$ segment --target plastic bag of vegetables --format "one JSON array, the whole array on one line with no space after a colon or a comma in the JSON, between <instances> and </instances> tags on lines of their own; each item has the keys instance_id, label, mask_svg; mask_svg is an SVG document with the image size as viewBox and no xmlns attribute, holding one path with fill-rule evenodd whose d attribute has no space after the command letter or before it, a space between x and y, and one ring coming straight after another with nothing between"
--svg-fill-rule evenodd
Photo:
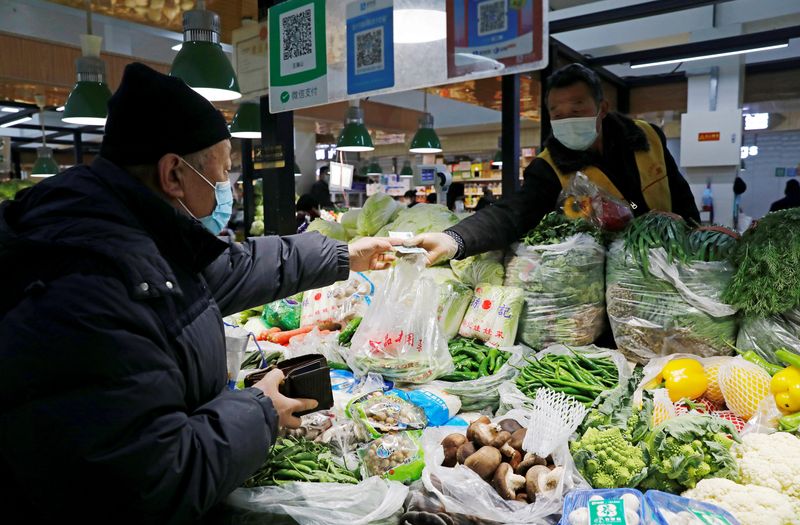
<instances>
[{"instance_id":1,"label":"plastic bag of vegetables","mask_svg":"<svg viewBox=\"0 0 800 525\"><path fill-rule=\"evenodd\" d=\"M411 383L426 383L453 370L453 361L448 351L446 342L440 330L437 315L439 292L436 283L422 274L426 264L426 257L421 254L402 257L388 273L386 284L377 294L353 337L348 355L348 365L359 374L370 372L381 373L384 378Z\"/></svg>"},{"instance_id":2,"label":"plastic bag of vegetables","mask_svg":"<svg viewBox=\"0 0 800 525\"><path fill-rule=\"evenodd\" d=\"M776 364L780 362L775 355L775 350L782 348L792 349L800 354L800 309L795 309L781 314L764 317L754 316L744 316L741 320L737 341L737 347L748 350L753 350L769 362Z\"/></svg>"},{"instance_id":3,"label":"plastic bag of vegetables","mask_svg":"<svg viewBox=\"0 0 800 525\"><path fill-rule=\"evenodd\" d=\"M344 242L347 242L348 237L344 227L340 224L336 222L319 219L314 219L307 228L305 232L317 232L330 238Z\"/></svg>"},{"instance_id":4,"label":"plastic bag of vegetables","mask_svg":"<svg viewBox=\"0 0 800 525\"><path fill-rule=\"evenodd\" d=\"M554 228L549 229L549 234L529 236L514 248L513 255L507 259L505 285L522 288L525 293L525 301L520 322L518 339L537 350L555 343L560 343L579 346L593 343L605 328L605 277L604 272L605 250L590 233L578 233L563 237L563 233L568 234L576 228L571 225L585 221L571 221L555 214L551 214L544 219L542 227L554 223L559 225L564 222L564 232ZM539 227L531 233L538 233Z\"/></svg>"},{"instance_id":5,"label":"plastic bag of vegetables","mask_svg":"<svg viewBox=\"0 0 800 525\"><path fill-rule=\"evenodd\" d=\"M368 525L375 524L394 525L399 522L408 488L403 484L373 476L355 485L340 483L292 482L280 486L236 489L227 499L227 523L286 523L305 525L316 525L322 523L333 525Z\"/></svg>"},{"instance_id":6,"label":"plastic bag of vegetables","mask_svg":"<svg viewBox=\"0 0 800 525\"><path fill-rule=\"evenodd\" d=\"M357 218L357 224L358 234L362 236L374 236L378 231L395 218L401 209L401 205L397 202L390 195L383 193L376 193L368 198L365 202L363 207Z\"/></svg>"},{"instance_id":7,"label":"plastic bag of vegetables","mask_svg":"<svg viewBox=\"0 0 800 525\"><path fill-rule=\"evenodd\" d=\"M636 219L626 233L626 238L612 244L608 253L606 268L606 298L608 315L618 348L630 359L645 363L653 357L679 352L690 353L705 357L728 354L737 332L735 309L722 301L721 297L733 274L733 265L727 258L735 238L715 230L699 230L689 233L681 221L657 213L657 221L639 222L642 218Z\"/></svg>"},{"instance_id":8,"label":"plastic bag of vegetables","mask_svg":"<svg viewBox=\"0 0 800 525\"><path fill-rule=\"evenodd\" d=\"M529 424L530 412L515 411L492 420L482 418L473 422L469 427L438 427L424 429L423 444L426 465L421 478L426 489L436 495L443 505L446 512L464 514L501 523L548 523L547 518L561 512L564 493L577 488L589 488L577 473L566 443L545 457L539 457L524 450L522 444Z\"/></svg>"},{"instance_id":9,"label":"plastic bag of vegetables","mask_svg":"<svg viewBox=\"0 0 800 525\"><path fill-rule=\"evenodd\" d=\"M520 288L482 284L476 288L474 297L468 308L460 329L459 334L464 337L479 339L496 348L511 346L515 343L523 301L523 292Z\"/></svg>"},{"instance_id":10,"label":"plastic bag of vegetables","mask_svg":"<svg viewBox=\"0 0 800 525\"><path fill-rule=\"evenodd\" d=\"M391 231L402 232L411 232L415 234L430 232L440 232L454 225L458 222L457 216L446 207L441 205L431 204L418 204L411 208L401 208L394 220L379 230L376 235L380 237L387 237Z\"/></svg>"},{"instance_id":11,"label":"plastic bag of vegetables","mask_svg":"<svg viewBox=\"0 0 800 525\"><path fill-rule=\"evenodd\" d=\"M495 285L502 285L504 280L505 272L503 264L503 253L500 251L491 251L461 260L451 260L450 265L456 276L460 281L474 288L481 284L485 283Z\"/></svg>"},{"instance_id":12,"label":"plastic bag of vegetables","mask_svg":"<svg viewBox=\"0 0 800 525\"><path fill-rule=\"evenodd\" d=\"M338 282L324 288L306 291L303 295L300 326L305 326L323 323L337 323L343 326L356 317L362 317L368 306L375 291L374 283L368 276L360 272L351 272L350 277L347 281Z\"/></svg>"},{"instance_id":13,"label":"plastic bag of vegetables","mask_svg":"<svg viewBox=\"0 0 800 525\"><path fill-rule=\"evenodd\" d=\"M424 275L434 280L439 287L439 296L437 316L440 323L440 329L446 340L450 340L457 335L467 309L474 295L473 289L457 280L454 273L449 268L433 267L425 270Z\"/></svg>"}]
</instances>

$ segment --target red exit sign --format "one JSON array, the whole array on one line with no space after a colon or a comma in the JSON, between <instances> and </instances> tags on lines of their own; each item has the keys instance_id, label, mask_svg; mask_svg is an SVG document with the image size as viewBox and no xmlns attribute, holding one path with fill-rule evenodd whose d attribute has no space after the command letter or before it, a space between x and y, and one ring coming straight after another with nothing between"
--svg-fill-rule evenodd
<instances>
[{"instance_id":1,"label":"red exit sign","mask_svg":"<svg viewBox=\"0 0 800 525\"><path fill-rule=\"evenodd\" d=\"M720 141L720 132L699 132L698 135L698 141L702 142L707 141Z\"/></svg>"}]
</instances>

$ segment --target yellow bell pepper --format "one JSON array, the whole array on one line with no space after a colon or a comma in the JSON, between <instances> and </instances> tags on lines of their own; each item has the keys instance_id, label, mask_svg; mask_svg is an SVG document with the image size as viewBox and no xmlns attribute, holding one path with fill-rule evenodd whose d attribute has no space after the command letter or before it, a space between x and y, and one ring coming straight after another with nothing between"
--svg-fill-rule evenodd
<instances>
[{"instance_id":1,"label":"yellow bell pepper","mask_svg":"<svg viewBox=\"0 0 800 525\"><path fill-rule=\"evenodd\" d=\"M676 402L682 399L689 399L694 400L702 396L706 391L708 387L708 379L703 366L699 361L687 358L675 359L667 363L662 370L662 375L664 379L666 388L672 402Z\"/></svg>"},{"instance_id":2,"label":"yellow bell pepper","mask_svg":"<svg viewBox=\"0 0 800 525\"><path fill-rule=\"evenodd\" d=\"M774 375L770 383L770 390L774 397L777 405L781 411L788 414L800 412L800 369L794 366L789 366Z\"/></svg>"}]
</instances>

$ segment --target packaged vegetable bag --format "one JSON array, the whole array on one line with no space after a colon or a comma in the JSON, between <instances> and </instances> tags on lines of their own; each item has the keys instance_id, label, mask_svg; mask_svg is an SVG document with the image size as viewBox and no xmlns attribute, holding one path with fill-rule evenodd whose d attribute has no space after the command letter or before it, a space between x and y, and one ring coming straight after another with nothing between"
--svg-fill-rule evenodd
<instances>
[{"instance_id":1,"label":"packaged vegetable bag","mask_svg":"<svg viewBox=\"0 0 800 525\"><path fill-rule=\"evenodd\" d=\"M437 320L439 291L435 282L423 275L427 260L423 254L402 256L395 266L389 270L386 283L375 297L371 306L364 314L363 319L352 340L347 362L353 370L361 374L373 372L382 374L384 378L408 383L426 383L453 370L454 365Z\"/></svg>"},{"instance_id":2,"label":"packaged vegetable bag","mask_svg":"<svg viewBox=\"0 0 800 525\"><path fill-rule=\"evenodd\" d=\"M349 279L320 289L306 291L303 295L300 326L314 325L331 322L345 325L355 317L363 317L364 313L369 305L375 292L375 285L369 277L361 272L356 273L351 272Z\"/></svg>"},{"instance_id":3,"label":"packaged vegetable bag","mask_svg":"<svg viewBox=\"0 0 800 525\"><path fill-rule=\"evenodd\" d=\"M468 307L474 295L473 289L457 279L453 271L447 268L434 267L425 270L424 275L433 279L439 287L439 297L437 315L442 333L447 341L453 339L458 333Z\"/></svg>"},{"instance_id":4,"label":"packaged vegetable bag","mask_svg":"<svg viewBox=\"0 0 800 525\"><path fill-rule=\"evenodd\" d=\"M744 350L753 350L769 362L776 364L780 364L774 353L777 349L786 348L800 354L800 309L793 309L782 314L763 317L753 315L742 318L737 340L737 347Z\"/></svg>"},{"instance_id":5,"label":"packaged vegetable bag","mask_svg":"<svg viewBox=\"0 0 800 525\"><path fill-rule=\"evenodd\" d=\"M460 329L459 334L464 337L480 339L488 345L496 348L512 346L515 342L523 301L523 291L518 288L485 284L481 284L475 289L475 294L468 308Z\"/></svg>"},{"instance_id":6,"label":"packaged vegetable bag","mask_svg":"<svg viewBox=\"0 0 800 525\"><path fill-rule=\"evenodd\" d=\"M588 233L580 233L555 244L528 245L521 243L514 248L512 256L507 260L505 285L520 288L524 291L525 302L520 320L518 339L535 349L542 349L554 343L582 346L593 343L605 328L605 267L605 249Z\"/></svg>"}]
</instances>

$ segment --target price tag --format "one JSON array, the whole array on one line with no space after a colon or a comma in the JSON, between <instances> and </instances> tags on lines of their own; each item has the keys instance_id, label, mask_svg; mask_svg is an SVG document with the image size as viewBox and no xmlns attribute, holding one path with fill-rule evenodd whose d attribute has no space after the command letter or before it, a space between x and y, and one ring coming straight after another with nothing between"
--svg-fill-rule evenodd
<instances>
[{"instance_id":1,"label":"price tag","mask_svg":"<svg viewBox=\"0 0 800 525\"><path fill-rule=\"evenodd\" d=\"M627 525L624 512L624 504L622 499L607 499L605 500L591 500L588 502L589 518L589 525Z\"/></svg>"},{"instance_id":2,"label":"price tag","mask_svg":"<svg viewBox=\"0 0 800 525\"><path fill-rule=\"evenodd\" d=\"M691 512L701 520L704 524L709 525L731 525L729 521L724 517L714 513L701 510L691 510Z\"/></svg>"}]
</instances>

